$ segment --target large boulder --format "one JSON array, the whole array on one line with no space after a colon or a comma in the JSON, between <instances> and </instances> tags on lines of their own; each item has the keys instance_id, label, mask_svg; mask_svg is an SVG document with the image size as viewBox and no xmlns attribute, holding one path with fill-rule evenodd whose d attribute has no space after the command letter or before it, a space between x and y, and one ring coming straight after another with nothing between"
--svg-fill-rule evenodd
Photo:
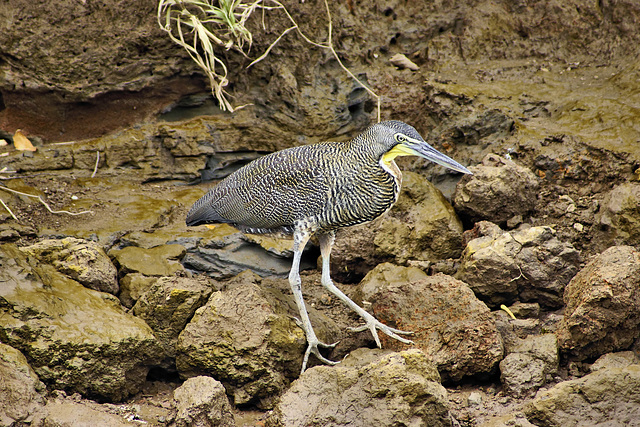
<instances>
[{"instance_id":1,"label":"large boulder","mask_svg":"<svg viewBox=\"0 0 640 427\"><path fill-rule=\"evenodd\" d=\"M580 253L569 243L560 241L551 227L546 226L526 228L509 232L503 232L494 225L482 225L490 223L479 223L479 229L487 234L470 241L464 251L456 277L469 284L479 298L495 309L501 304L510 304L519 298L524 301L534 301L547 308L560 308L563 304L562 298L565 286L578 271L580 263Z\"/></svg>"},{"instance_id":2,"label":"large boulder","mask_svg":"<svg viewBox=\"0 0 640 427\"><path fill-rule=\"evenodd\" d=\"M629 349L633 343L640 335L640 252L631 246L616 246L608 249L593 259L570 281L565 290L564 298L566 305L563 319L557 332L560 346L563 351L580 360L597 357L605 353Z\"/></svg>"},{"instance_id":3,"label":"large boulder","mask_svg":"<svg viewBox=\"0 0 640 427\"><path fill-rule=\"evenodd\" d=\"M28 257L14 245L7 244L0 247L0 340L21 351L26 357L40 379L55 389L75 391L92 398L119 401L139 391L151 366L159 362L162 355L162 350L149 327L142 320L124 312L116 298L108 294L88 289L56 270L53 266L40 263Z\"/></svg>"},{"instance_id":4,"label":"large boulder","mask_svg":"<svg viewBox=\"0 0 640 427\"><path fill-rule=\"evenodd\" d=\"M441 385L438 373L434 365L424 353L416 349L395 353L378 350L360 349L351 353L341 364L334 366L317 366L306 371L282 396L265 424L270 427L347 425L378 426L404 425L453 426L452 418L449 412L446 390Z\"/></svg>"},{"instance_id":5,"label":"large boulder","mask_svg":"<svg viewBox=\"0 0 640 427\"><path fill-rule=\"evenodd\" d=\"M222 382L236 405L254 404L264 408L272 407L274 400L299 373L306 344L304 332L293 320L292 315L297 316L293 299L276 288L260 287L260 278L252 273L246 273L234 279L235 283L226 290L213 293L206 304L197 310L193 318L179 336L176 360L177 367L182 377L209 375ZM310 308L309 313L316 332L321 340L327 342L327 328L332 322Z\"/></svg>"},{"instance_id":6,"label":"large boulder","mask_svg":"<svg viewBox=\"0 0 640 427\"><path fill-rule=\"evenodd\" d=\"M478 300L471 289L465 283L443 274L428 276L416 268L401 267L386 263L380 265L370 272L361 282L358 300L371 303L370 310L378 319L384 323L402 330L415 332L411 337L417 347L430 355L444 380L449 381L458 381L465 377L493 373L503 356L503 344L489 309L484 303ZM385 348L399 349L405 345L380 333Z\"/></svg>"}]
</instances>

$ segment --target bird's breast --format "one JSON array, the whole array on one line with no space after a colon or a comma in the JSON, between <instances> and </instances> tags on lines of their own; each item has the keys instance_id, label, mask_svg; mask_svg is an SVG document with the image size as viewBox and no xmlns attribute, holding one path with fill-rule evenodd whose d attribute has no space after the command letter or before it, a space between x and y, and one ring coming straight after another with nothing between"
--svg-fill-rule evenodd
<instances>
[{"instance_id":1,"label":"bird's breast","mask_svg":"<svg viewBox=\"0 0 640 427\"><path fill-rule=\"evenodd\" d=\"M327 186L329 193L323 214L320 217L320 229L332 229L366 223L373 220L387 212L397 200L401 181L401 173L393 161L388 164L379 164L377 160L350 159L343 162L335 162L331 169L334 169L333 177ZM348 165L357 165L357 167L349 167Z\"/></svg>"}]
</instances>

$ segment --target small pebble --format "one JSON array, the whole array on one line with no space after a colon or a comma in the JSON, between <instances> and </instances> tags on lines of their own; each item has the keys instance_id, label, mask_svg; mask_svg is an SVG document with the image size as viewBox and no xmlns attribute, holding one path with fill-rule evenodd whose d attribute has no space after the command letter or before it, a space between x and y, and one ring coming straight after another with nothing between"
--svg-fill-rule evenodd
<instances>
[{"instance_id":1,"label":"small pebble","mask_svg":"<svg viewBox=\"0 0 640 427\"><path fill-rule=\"evenodd\" d=\"M470 405L477 406L481 404L482 402L482 395L478 392L471 392L467 398L469 406Z\"/></svg>"}]
</instances>

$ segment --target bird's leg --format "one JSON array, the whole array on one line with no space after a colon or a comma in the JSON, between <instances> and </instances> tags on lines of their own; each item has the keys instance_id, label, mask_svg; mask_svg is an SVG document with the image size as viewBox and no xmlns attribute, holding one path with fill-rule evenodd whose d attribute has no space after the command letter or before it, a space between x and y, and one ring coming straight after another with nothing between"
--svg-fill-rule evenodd
<instances>
[{"instance_id":1,"label":"bird's leg","mask_svg":"<svg viewBox=\"0 0 640 427\"><path fill-rule=\"evenodd\" d=\"M329 360L320 354L318 347L329 348L333 347L338 343L330 344L321 343L316 336L311 324L305 305L301 289L301 279L299 273L300 259L305 246L310 237L310 233L296 230L294 234L294 256L292 265L289 276L289 281L293 295L301 317L302 326L305 333L308 344L304 357L301 371L301 375L305 371L308 360L310 354L314 354L318 359L327 364L334 365L339 362Z\"/></svg>"},{"instance_id":2,"label":"bird's leg","mask_svg":"<svg viewBox=\"0 0 640 427\"><path fill-rule=\"evenodd\" d=\"M389 336L407 344L411 344L414 342L397 334L411 335L412 333L387 326L379 321L372 315L359 306L354 302L337 287L335 286L330 277L330 255L335 236L334 232L327 233L319 235L319 240L322 259L322 277L321 281L322 285L352 309L366 321L365 325L355 328L349 328L353 331L359 332L368 329L370 330L375 340L378 347L381 348L381 343L377 332L377 328Z\"/></svg>"}]
</instances>

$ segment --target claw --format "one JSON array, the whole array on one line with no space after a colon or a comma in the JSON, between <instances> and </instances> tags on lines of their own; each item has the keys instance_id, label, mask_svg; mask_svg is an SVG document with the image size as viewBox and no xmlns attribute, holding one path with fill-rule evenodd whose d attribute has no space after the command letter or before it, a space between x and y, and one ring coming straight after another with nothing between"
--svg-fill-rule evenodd
<instances>
[{"instance_id":1,"label":"claw","mask_svg":"<svg viewBox=\"0 0 640 427\"><path fill-rule=\"evenodd\" d=\"M332 361L326 358L320 354L318 347L327 348L334 348L339 342L339 341L332 344L327 344L316 340L314 341L309 341L307 349L304 356L302 367L300 374L301 374L305 371L308 360L310 354L314 354L319 360L326 364L331 365L335 365L341 362L337 361Z\"/></svg>"}]
</instances>

